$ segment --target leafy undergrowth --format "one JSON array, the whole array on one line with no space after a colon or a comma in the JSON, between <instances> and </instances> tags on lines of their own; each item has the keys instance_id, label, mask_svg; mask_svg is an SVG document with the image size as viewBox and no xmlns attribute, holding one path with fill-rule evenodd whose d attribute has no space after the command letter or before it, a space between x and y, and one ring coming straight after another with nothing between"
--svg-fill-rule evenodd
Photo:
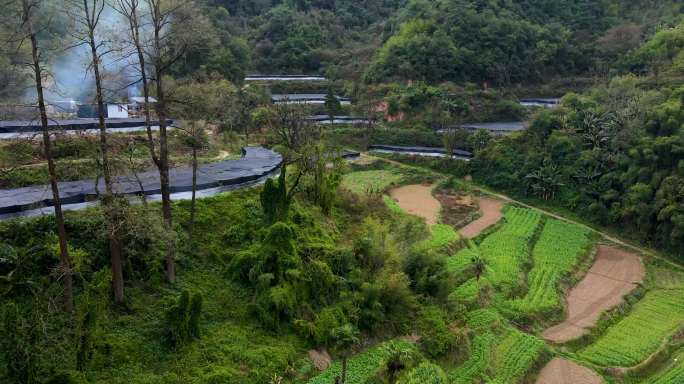
<instances>
[{"instance_id":1,"label":"leafy undergrowth","mask_svg":"<svg viewBox=\"0 0 684 384\"><path fill-rule=\"evenodd\" d=\"M507 303L515 310L527 314L533 314L548 313L554 311L562 311L560 296L558 290L558 284L563 276L573 271L583 253L587 251L590 241L588 229L554 219L547 219L540 236L532 251L533 267L528 276L529 290L525 296Z\"/></svg>"},{"instance_id":2,"label":"leafy undergrowth","mask_svg":"<svg viewBox=\"0 0 684 384\"><path fill-rule=\"evenodd\" d=\"M388 355L388 351L387 344L394 343L402 349L413 349L417 351L416 346L408 341L400 340L392 340L387 342L379 344L349 358L347 368L347 375L345 384L364 384L380 370L386 362ZM341 363L337 361L319 375L309 380L306 384L329 384L335 382L335 378L339 376L341 372Z\"/></svg>"},{"instance_id":3,"label":"leafy undergrowth","mask_svg":"<svg viewBox=\"0 0 684 384\"><path fill-rule=\"evenodd\" d=\"M609 328L607 332L594 343L578 352L580 357L600 366L607 366L630 367L638 364L643 361L651 354L656 351L666 337L684 324L684 290L657 290L647 293L634 307L630 314L613 326Z\"/></svg>"},{"instance_id":4,"label":"leafy undergrowth","mask_svg":"<svg viewBox=\"0 0 684 384\"><path fill-rule=\"evenodd\" d=\"M163 321L165 300L162 295L151 295L145 289L131 288L127 291L131 301L132 314L126 316L109 314L115 321L107 334L107 340L114 354L108 361L95 362L90 379L94 383L123 384L174 383L266 383L273 374L283 372L291 361L295 361L305 353L306 345L302 339L289 332L271 333L256 326L248 313L249 298L243 290L227 281L221 271L208 269L194 269L179 275L179 290L187 289L204 294L204 307L201 325L202 338L196 342L175 350L169 348L159 330Z\"/></svg>"}]
</instances>

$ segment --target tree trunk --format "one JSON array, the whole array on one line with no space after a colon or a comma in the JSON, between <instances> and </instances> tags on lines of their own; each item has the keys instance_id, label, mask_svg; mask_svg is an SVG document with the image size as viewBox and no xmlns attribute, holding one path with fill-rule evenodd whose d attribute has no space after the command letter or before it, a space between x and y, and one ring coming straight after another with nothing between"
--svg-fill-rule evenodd
<instances>
[{"instance_id":1,"label":"tree trunk","mask_svg":"<svg viewBox=\"0 0 684 384\"><path fill-rule=\"evenodd\" d=\"M346 381L347 367L347 356L345 355L342 360L342 375L341 380L342 384L344 384Z\"/></svg>"},{"instance_id":2,"label":"tree trunk","mask_svg":"<svg viewBox=\"0 0 684 384\"><path fill-rule=\"evenodd\" d=\"M189 242L192 246L193 239L194 225L196 209L196 201L197 179L197 170L198 166L197 153L197 148L193 146L192 153L192 188L191 207L189 229Z\"/></svg>"},{"instance_id":3,"label":"tree trunk","mask_svg":"<svg viewBox=\"0 0 684 384\"><path fill-rule=\"evenodd\" d=\"M147 0L153 31L153 60L157 98L156 106L159 123L159 156L157 164L160 177L160 186L162 198L162 211L164 230L169 233L165 258L165 276L168 282L172 284L176 281L175 262L175 238L170 235L173 230L173 224L170 191L169 162L168 156L167 115L164 84L163 79L166 66L164 62L162 46L162 32L166 25L165 17L162 12L160 0ZM152 137L148 129L148 140ZM155 147L150 142L151 150Z\"/></svg>"},{"instance_id":4,"label":"tree trunk","mask_svg":"<svg viewBox=\"0 0 684 384\"><path fill-rule=\"evenodd\" d=\"M104 97L100 69L100 59L97 50L98 46L95 39L95 30L99 15L96 9L92 10L94 17L90 14L87 0L83 0L85 14L87 19L89 43L92 57L92 66L94 73L96 88L96 98L98 106L98 117L100 132L100 148L102 160L102 169L105 182L105 193L102 199L106 222L112 273L112 289L115 302L122 302L124 298L124 288L123 273L120 242L118 236L118 215L114 200L113 185L109 160L105 115Z\"/></svg>"},{"instance_id":5,"label":"tree trunk","mask_svg":"<svg viewBox=\"0 0 684 384\"><path fill-rule=\"evenodd\" d=\"M63 304L65 310L71 312L73 309L73 282L69 256L66 232L56 172L55 163L51 151L51 142L49 132L47 115L42 82L42 72L36 34L33 29L32 18L32 7L27 0L22 0L24 23L31 41L32 57L33 62L32 67L34 71L38 105L41 120L44 151L47 160L49 176L52 193L59 242L60 256L60 270L63 281Z\"/></svg>"}]
</instances>

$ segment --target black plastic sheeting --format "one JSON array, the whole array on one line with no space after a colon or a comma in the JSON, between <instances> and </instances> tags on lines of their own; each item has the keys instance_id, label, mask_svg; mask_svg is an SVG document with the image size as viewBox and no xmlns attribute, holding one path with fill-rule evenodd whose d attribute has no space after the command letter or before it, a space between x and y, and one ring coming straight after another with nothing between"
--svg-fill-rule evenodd
<instances>
[{"instance_id":1,"label":"black plastic sheeting","mask_svg":"<svg viewBox=\"0 0 684 384\"><path fill-rule=\"evenodd\" d=\"M381 145L370 145L368 150L383 150L396 152L419 153L426 153L445 154L446 152L444 148L432 147L425 147L417 146L413 147L403 146ZM454 156L469 158L473 156L471 152L463 150L456 149L452 152Z\"/></svg>"},{"instance_id":2,"label":"black plastic sheeting","mask_svg":"<svg viewBox=\"0 0 684 384\"><path fill-rule=\"evenodd\" d=\"M238 185L257 181L278 171L282 163L282 156L270 150L259 147L249 147L243 149L243 155L241 159L224 161L200 166L197 173L197 190L202 190L225 186ZM0 190L0 215L11 214L53 206L52 192L49 185L36 186L6 190ZM116 177L114 181L114 189L117 194L128 195L157 195L161 193L158 171L156 169L137 174L143 185L142 191L134 175ZM96 187L96 180L84 180L71 182L60 182L59 187L62 204L67 205L84 203L95 200L100 192L104 191L104 183L101 179ZM170 169L170 180L171 194L192 191L192 170L189 166Z\"/></svg>"},{"instance_id":3,"label":"black plastic sheeting","mask_svg":"<svg viewBox=\"0 0 684 384\"><path fill-rule=\"evenodd\" d=\"M99 129L99 119L83 119L59 120L49 119L49 129L54 130L60 130L73 131ZM14 133L37 132L42 131L42 126L39 120L34 120L30 121L0 121L0 133ZM126 119L106 119L106 125L108 129L145 127L145 119L139 118L128 118ZM172 120L167 120L167 126L171 126L176 123ZM151 121L151 126L158 126L160 121Z\"/></svg>"}]
</instances>

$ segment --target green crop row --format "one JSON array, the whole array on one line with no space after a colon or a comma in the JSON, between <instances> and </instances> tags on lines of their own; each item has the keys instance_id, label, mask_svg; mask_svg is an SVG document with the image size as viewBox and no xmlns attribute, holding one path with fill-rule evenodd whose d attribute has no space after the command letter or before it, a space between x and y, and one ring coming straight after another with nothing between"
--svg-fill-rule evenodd
<instances>
[{"instance_id":1,"label":"green crop row","mask_svg":"<svg viewBox=\"0 0 684 384\"><path fill-rule=\"evenodd\" d=\"M470 384L483 377L485 369L487 368L492 358L492 351L497 338L493 333L486 332L475 336L472 344L470 358L462 365L448 374L449 382L453 384Z\"/></svg>"},{"instance_id":2,"label":"green crop row","mask_svg":"<svg viewBox=\"0 0 684 384\"><path fill-rule=\"evenodd\" d=\"M467 313L466 316L466 323L469 328L474 329L488 327L498 322L502 318L496 310L487 308L482 309L478 309Z\"/></svg>"},{"instance_id":3,"label":"green crop row","mask_svg":"<svg viewBox=\"0 0 684 384\"><path fill-rule=\"evenodd\" d=\"M539 238L532 251L533 267L528 276L529 291L525 297L510 301L509 304L518 311L531 314L543 313L561 308L561 302L558 290L558 284L561 278L573 270L589 243L589 231L582 227L557 220L549 219L545 224Z\"/></svg>"},{"instance_id":4,"label":"green crop row","mask_svg":"<svg viewBox=\"0 0 684 384\"><path fill-rule=\"evenodd\" d=\"M599 365L608 366L631 367L643 361L651 354L656 351L666 337L684 324L684 291L672 290L656 290L646 294L644 298L634 306L631 313L612 327L600 338L593 344L579 351L578 356Z\"/></svg>"},{"instance_id":5,"label":"green crop row","mask_svg":"<svg viewBox=\"0 0 684 384\"><path fill-rule=\"evenodd\" d=\"M540 357L545 345L543 341L533 336L511 328L502 336L487 332L476 335L473 340L470 358L462 365L449 373L449 382L455 384L463 384L477 382L499 383L512 384L520 381Z\"/></svg>"},{"instance_id":6,"label":"green crop row","mask_svg":"<svg viewBox=\"0 0 684 384\"><path fill-rule=\"evenodd\" d=\"M681 352L673 358L673 364L655 376L650 378L647 380L642 382L642 384L661 384L684 383L684 352Z\"/></svg>"},{"instance_id":7,"label":"green crop row","mask_svg":"<svg viewBox=\"0 0 684 384\"><path fill-rule=\"evenodd\" d=\"M459 239L459 236L452 226L445 224L436 224L431 227L431 235L427 243L429 247L433 248L437 248L444 247L448 246Z\"/></svg>"},{"instance_id":8,"label":"green crop row","mask_svg":"<svg viewBox=\"0 0 684 384\"><path fill-rule=\"evenodd\" d=\"M541 215L535 211L514 207L507 207L504 216L506 223L498 230L483 240L479 247L480 253L485 262L485 275L494 286L503 292L509 291L518 281L522 272L522 265L528 257L528 250L529 244L541 221Z\"/></svg>"},{"instance_id":9,"label":"green crop row","mask_svg":"<svg viewBox=\"0 0 684 384\"><path fill-rule=\"evenodd\" d=\"M495 359L492 365L495 373L494 381L502 383L514 383L519 382L538 359L545 345L543 341L531 335L513 329L508 334L496 347L494 353Z\"/></svg>"},{"instance_id":10,"label":"green crop row","mask_svg":"<svg viewBox=\"0 0 684 384\"><path fill-rule=\"evenodd\" d=\"M383 347L388 343L395 343L399 344L404 348L415 348L415 345L407 341L401 340L392 340L371 348L352 357L348 360L347 371L346 384L365 384L369 378L376 374L380 368L384 365L387 358L387 349ZM335 382L335 377L339 376L341 372L341 362L334 363L325 371L308 381L308 384L329 384Z\"/></svg>"}]
</instances>

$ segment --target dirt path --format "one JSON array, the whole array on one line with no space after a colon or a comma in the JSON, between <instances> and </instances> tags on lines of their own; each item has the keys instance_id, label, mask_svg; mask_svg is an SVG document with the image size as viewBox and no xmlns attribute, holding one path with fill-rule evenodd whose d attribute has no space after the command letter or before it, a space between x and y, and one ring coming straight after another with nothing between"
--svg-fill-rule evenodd
<instances>
[{"instance_id":1,"label":"dirt path","mask_svg":"<svg viewBox=\"0 0 684 384\"><path fill-rule=\"evenodd\" d=\"M426 223L431 226L437 223L441 206L439 202L432 195L432 186L418 185L409 185L391 190L390 195L404 211L410 214L418 216L425 219Z\"/></svg>"},{"instance_id":2,"label":"dirt path","mask_svg":"<svg viewBox=\"0 0 684 384\"><path fill-rule=\"evenodd\" d=\"M559 358L555 358L548 364L547 364L541 372L535 384L602 384L603 382L602 378L588 368L581 366L571 361Z\"/></svg>"},{"instance_id":3,"label":"dirt path","mask_svg":"<svg viewBox=\"0 0 684 384\"><path fill-rule=\"evenodd\" d=\"M600 245L595 262L583 280L573 288L567 298L567 319L562 323L546 330L543 335L546 340L556 343L563 343L581 336L588 332L588 328L593 327L603 312L616 306L622 301L623 297L633 290L643 279L645 271L638 256L610 246Z\"/></svg>"},{"instance_id":4,"label":"dirt path","mask_svg":"<svg viewBox=\"0 0 684 384\"><path fill-rule=\"evenodd\" d=\"M485 229L492 225L496 224L502 217L501 211L504 205L504 201L488 198L479 198L478 201L481 213L481 217L462 228L459 231L462 237L470 239L476 237Z\"/></svg>"}]
</instances>

